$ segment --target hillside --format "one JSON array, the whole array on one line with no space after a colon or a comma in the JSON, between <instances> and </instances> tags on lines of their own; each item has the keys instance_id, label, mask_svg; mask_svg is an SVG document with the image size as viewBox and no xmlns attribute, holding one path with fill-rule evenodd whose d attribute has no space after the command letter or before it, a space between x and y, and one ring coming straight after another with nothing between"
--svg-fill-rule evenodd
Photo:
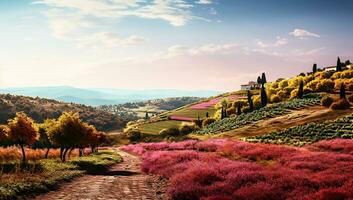
<instances>
[{"instance_id":1,"label":"hillside","mask_svg":"<svg viewBox=\"0 0 353 200\"><path fill-rule=\"evenodd\" d=\"M97 127L97 129L104 131L109 131L123 128L128 121L136 119L134 116L127 115L121 116L109 113L93 107L79 104L68 103L64 103L54 100L41 98L37 98L22 96L18 96L6 94L0 94L0 123L2 124L7 122L7 120L14 117L16 112L23 111L31 117L38 122L42 122L48 118L56 118L60 116L63 112L68 111L78 112L83 120Z\"/></svg>"},{"instance_id":2,"label":"hillside","mask_svg":"<svg viewBox=\"0 0 353 200\"><path fill-rule=\"evenodd\" d=\"M67 86L53 86L51 87L35 87L13 88L4 88L0 89L0 93L8 93L14 95L19 95L52 99L69 103L76 103L88 105L93 106L105 105L122 104L130 102L137 102L144 101L152 99L156 99L178 97L206 97L214 95L221 93L217 91L197 91L175 90L171 89L149 90L138 90L116 89L95 88L91 88L87 89Z\"/></svg>"},{"instance_id":3,"label":"hillside","mask_svg":"<svg viewBox=\"0 0 353 200\"><path fill-rule=\"evenodd\" d=\"M193 133L187 137L202 139L213 138L235 138L239 139L267 134L271 132L283 131L292 127L303 125L310 123L323 123L329 120L334 120L348 115L352 112L351 105L346 99L353 103L353 70L350 64L340 63L341 68L328 68L331 70L313 68L312 72L301 73L295 77L287 78L281 78L271 82L267 82L264 74L262 75L263 83L263 92L260 93L258 89L251 90L251 100L254 106L254 111L250 110L247 92L243 90L221 94L186 106L163 113L148 120L140 120L134 123L130 123L126 130L137 130L144 134L157 136L162 130L167 131L168 135L177 135L178 130L187 129L187 133ZM261 105L263 93L267 96L266 97L266 106ZM346 93L345 97L342 97L342 92ZM329 104L323 103L329 100Z\"/></svg>"},{"instance_id":4,"label":"hillside","mask_svg":"<svg viewBox=\"0 0 353 200\"><path fill-rule=\"evenodd\" d=\"M175 97L173 98L155 99L151 100L136 102L131 102L122 104L112 105L106 105L98 106L98 108L103 110L109 112L117 114L122 113L128 113L135 114L139 117L141 118L145 118L147 112L149 117L164 112L176 109L195 102L203 100L205 98L197 97Z\"/></svg>"}]
</instances>

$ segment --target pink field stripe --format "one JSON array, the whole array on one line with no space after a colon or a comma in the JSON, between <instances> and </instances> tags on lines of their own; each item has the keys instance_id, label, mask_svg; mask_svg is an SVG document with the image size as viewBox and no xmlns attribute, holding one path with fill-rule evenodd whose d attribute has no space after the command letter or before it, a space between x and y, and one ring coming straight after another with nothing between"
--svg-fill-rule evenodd
<instances>
[{"instance_id":1,"label":"pink field stripe","mask_svg":"<svg viewBox=\"0 0 353 200\"><path fill-rule=\"evenodd\" d=\"M226 98L229 100L233 101L239 99L245 99L248 97L241 95L230 95L232 96L224 97L219 97L209 100L211 101L204 102L194 105L189 108L194 109L206 109L217 104L221 99Z\"/></svg>"},{"instance_id":2,"label":"pink field stripe","mask_svg":"<svg viewBox=\"0 0 353 200\"><path fill-rule=\"evenodd\" d=\"M183 121L192 121L195 119L193 118L188 117L176 116L170 116L169 118L170 120Z\"/></svg>"}]
</instances>

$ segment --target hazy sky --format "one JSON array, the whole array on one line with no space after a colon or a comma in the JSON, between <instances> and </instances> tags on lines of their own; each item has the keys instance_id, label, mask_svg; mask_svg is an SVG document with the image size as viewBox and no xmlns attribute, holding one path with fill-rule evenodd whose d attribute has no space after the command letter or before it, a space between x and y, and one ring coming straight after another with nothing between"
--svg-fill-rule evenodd
<instances>
[{"instance_id":1,"label":"hazy sky","mask_svg":"<svg viewBox=\"0 0 353 200\"><path fill-rule=\"evenodd\" d=\"M238 89L240 84L254 79L262 72L266 72L269 79L291 76L311 69L313 62L317 62L319 66L334 65L338 55L343 59L353 59L353 0L207 0L0 0L0 87L46 86L63 85L90 88L163 89L161 88L216 90L231 90Z\"/></svg>"}]
</instances>

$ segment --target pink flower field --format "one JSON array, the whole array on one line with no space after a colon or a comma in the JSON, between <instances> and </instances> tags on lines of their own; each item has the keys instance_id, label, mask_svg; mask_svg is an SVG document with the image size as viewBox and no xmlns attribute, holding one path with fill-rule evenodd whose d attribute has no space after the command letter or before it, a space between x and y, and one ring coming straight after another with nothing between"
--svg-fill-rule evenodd
<instances>
[{"instance_id":1,"label":"pink flower field","mask_svg":"<svg viewBox=\"0 0 353 200\"><path fill-rule=\"evenodd\" d=\"M256 144L238 141L215 139L216 140L199 141L191 140L174 143L163 142L159 143L143 143L125 146L120 149L137 154L143 157L143 163L141 167L143 172L162 176L169 179L168 193L172 199L194 200L199 199L205 200L262 199L274 200L283 199L325 199L329 200L346 199L353 199L353 140L340 139L328 141L323 141L301 148L264 144Z\"/></svg>"},{"instance_id":2,"label":"pink flower field","mask_svg":"<svg viewBox=\"0 0 353 200\"><path fill-rule=\"evenodd\" d=\"M246 96L240 95L230 95L232 96L224 97L220 97L209 100L211 101L204 102L194 105L189 108L194 109L206 109L217 104L218 102L224 98L226 98L231 101L237 100L238 99L242 99L246 98Z\"/></svg>"}]
</instances>

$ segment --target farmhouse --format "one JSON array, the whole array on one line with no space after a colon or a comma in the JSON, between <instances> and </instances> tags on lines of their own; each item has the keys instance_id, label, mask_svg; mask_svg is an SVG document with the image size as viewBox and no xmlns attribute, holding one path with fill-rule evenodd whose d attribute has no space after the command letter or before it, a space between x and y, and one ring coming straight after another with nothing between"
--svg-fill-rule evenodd
<instances>
[{"instance_id":1,"label":"farmhouse","mask_svg":"<svg viewBox=\"0 0 353 200\"><path fill-rule=\"evenodd\" d=\"M336 66L330 66L328 67L324 67L323 70L328 72L329 71L336 71Z\"/></svg>"},{"instance_id":2,"label":"farmhouse","mask_svg":"<svg viewBox=\"0 0 353 200\"><path fill-rule=\"evenodd\" d=\"M261 84L256 83L258 82L251 81L247 84L245 84L241 85L241 90L250 90L259 89L261 88Z\"/></svg>"}]
</instances>

